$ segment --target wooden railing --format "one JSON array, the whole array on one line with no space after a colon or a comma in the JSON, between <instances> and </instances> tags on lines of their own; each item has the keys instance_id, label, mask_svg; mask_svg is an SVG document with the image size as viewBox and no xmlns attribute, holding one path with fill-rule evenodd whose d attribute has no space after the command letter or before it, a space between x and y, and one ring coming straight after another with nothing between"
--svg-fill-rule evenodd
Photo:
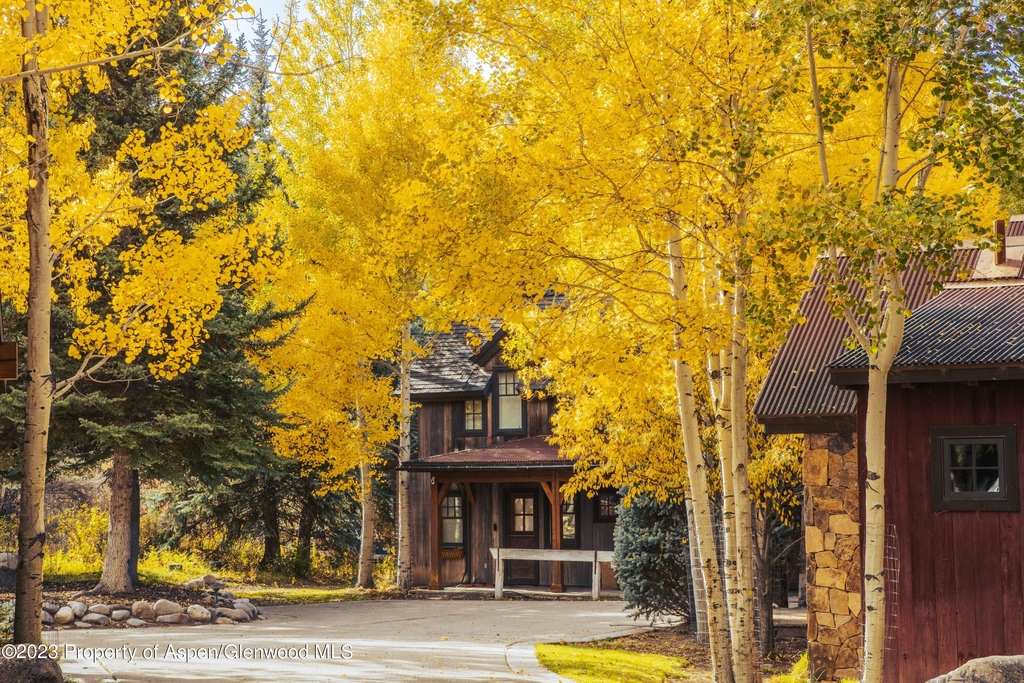
<instances>
[{"instance_id":1,"label":"wooden railing","mask_svg":"<svg viewBox=\"0 0 1024 683\"><path fill-rule=\"evenodd\" d=\"M579 550L531 549L503 548L490 548L490 552L495 562L495 599L503 599L504 569L504 560L524 560L562 562L587 562L592 564L592 599L597 600L600 596L601 582L600 563L611 563L613 556L613 551Z\"/></svg>"}]
</instances>

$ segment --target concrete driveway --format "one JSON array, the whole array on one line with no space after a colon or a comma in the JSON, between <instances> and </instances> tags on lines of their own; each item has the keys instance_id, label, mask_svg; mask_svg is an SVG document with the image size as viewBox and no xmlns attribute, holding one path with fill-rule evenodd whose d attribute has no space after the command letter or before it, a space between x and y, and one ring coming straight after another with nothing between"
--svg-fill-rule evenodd
<instances>
[{"instance_id":1,"label":"concrete driveway","mask_svg":"<svg viewBox=\"0 0 1024 683\"><path fill-rule=\"evenodd\" d=\"M560 679L538 665L532 645L540 641L576 641L630 634L646 628L647 623L630 619L622 602L447 600L394 600L263 608L268 620L245 624L60 631L55 634L65 657L61 663L65 676L90 683L109 681L164 683L172 681L266 681L274 683L307 683L333 681L539 681L554 683Z\"/></svg>"}]
</instances>

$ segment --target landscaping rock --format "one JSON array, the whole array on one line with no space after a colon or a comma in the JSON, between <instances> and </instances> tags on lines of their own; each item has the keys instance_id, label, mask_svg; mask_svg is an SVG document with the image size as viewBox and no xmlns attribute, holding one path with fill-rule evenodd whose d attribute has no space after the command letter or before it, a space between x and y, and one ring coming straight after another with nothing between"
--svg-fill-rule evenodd
<instances>
[{"instance_id":1,"label":"landscaping rock","mask_svg":"<svg viewBox=\"0 0 1024 683\"><path fill-rule=\"evenodd\" d=\"M42 614L42 625L53 625L55 622L54 617L48 612L44 610L41 614Z\"/></svg>"},{"instance_id":2,"label":"landscaping rock","mask_svg":"<svg viewBox=\"0 0 1024 683\"><path fill-rule=\"evenodd\" d=\"M122 609L120 610L116 610L111 612L110 619L115 622L121 622L125 621L129 619L131 615L130 611L126 609Z\"/></svg>"},{"instance_id":3,"label":"landscaping rock","mask_svg":"<svg viewBox=\"0 0 1024 683\"><path fill-rule=\"evenodd\" d=\"M161 623L176 624L186 624L191 623L191 619L185 613L177 613L165 614L157 617L156 620Z\"/></svg>"},{"instance_id":4,"label":"landscaping rock","mask_svg":"<svg viewBox=\"0 0 1024 683\"><path fill-rule=\"evenodd\" d=\"M226 617L235 621L249 621L250 619L248 612L240 609L226 608L218 609L218 614L223 617Z\"/></svg>"},{"instance_id":5,"label":"landscaping rock","mask_svg":"<svg viewBox=\"0 0 1024 683\"><path fill-rule=\"evenodd\" d=\"M72 623L75 619L75 615L69 606L63 606L54 615L54 621L60 625L66 625Z\"/></svg>"},{"instance_id":6,"label":"landscaping rock","mask_svg":"<svg viewBox=\"0 0 1024 683\"><path fill-rule=\"evenodd\" d=\"M176 614L182 614L184 611L182 607L178 604L165 599L161 599L154 602L153 609L157 617Z\"/></svg>"},{"instance_id":7,"label":"landscaping rock","mask_svg":"<svg viewBox=\"0 0 1024 683\"><path fill-rule=\"evenodd\" d=\"M186 589L195 590L201 590L205 589L206 585L202 578L198 578L187 582L183 585Z\"/></svg>"},{"instance_id":8,"label":"landscaping rock","mask_svg":"<svg viewBox=\"0 0 1024 683\"><path fill-rule=\"evenodd\" d=\"M226 625L227 624L234 624L235 622L231 619L227 617L221 616L217 616L219 617L215 618L213 623L218 624Z\"/></svg>"},{"instance_id":9,"label":"landscaping rock","mask_svg":"<svg viewBox=\"0 0 1024 683\"><path fill-rule=\"evenodd\" d=\"M61 609L62 605L58 603L50 602L44 602L42 605L42 610L51 614L54 614Z\"/></svg>"},{"instance_id":10,"label":"landscaping rock","mask_svg":"<svg viewBox=\"0 0 1024 683\"><path fill-rule=\"evenodd\" d=\"M224 588L226 585L218 581L208 585L209 589L215 592L218 592Z\"/></svg>"},{"instance_id":11,"label":"landscaping rock","mask_svg":"<svg viewBox=\"0 0 1024 683\"><path fill-rule=\"evenodd\" d=\"M1024 680L1024 656L992 656L972 660L950 673L932 679L927 683L1018 683Z\"/></svg>"},{"instance_id":12,"label":"landscaping rock","mask_svg":"<svg viewBox=\"0 0 1024 683\"><path fill-rule=\"evenodd\" d=\"M220 594L221 597L233 601L235 598L234 592L230 591L221 591Z\"/></svg>"},{"instance_id":13,"label":"landscaping rock","mask_svg":"<svg viewBox=\"0 0 1024 683\"><path fill-rule=\"evenodd\" d=\"M206 623L211 620L211 613L204 607L200 605L192 604L186 611L187 616L197 622Z\"/></svg>"},{"instance_id":14,"label":"landscaping rock","mask_svg":"<svg viewBox=\"0 0 1024 683\"><path fill-rule=\"evenodd\" d=\"M12 683L63 683L64 679L60 667L54 659L32 659L0 658L0 681Z\"/></svg>"},{"instance_id":15,"label":"landscaping rock","mask_svg":"<svg viewBox=\"0 0 1024 683\"><path fill-rule=\"evenodd\" d=\"M81 602L73 601L69 602L67 606L71 609L76 619L81 619L86 613L88 609L87 605Z\"/></svg>"},{"instance_id":16,"label":"landscaping rock","mask_svg":"<svg viewBox=\"0 0 1024 683\"><path fill-rule=\"evenodd\" d=\"M116 611L126 610L130 611L131 608L130 605L122 604L109 604L108 606L111 612L112 613Z\"/></svg>"},{"instance_id":17,"label":"landscaping rock","mask_svg":"<svg viewBox=\"0 0 1024 683\"><path fill-rule=\"evenodd\" d=\"M107 616L99 613L89 613L82 618L82 622L89 624L103 626L109 625L111 619Z\"/></svg>"},{"instance_id":18,"label":"landscaping rock","mask_svg":"<svg viewBox=\"0 0 1024 683\"><path fill-rule=\"evenodd\" d=\"M136 618L129 618L125 623L130 627L136 628L137 627L144 627L148 625L146 621Z\"/></svg>"},{"instance_id":19,"label":"landscaping rock","mask_svg":"<svg viewBox=\"0 0 1024 683\"><path fill-rule=\"evenodd\" d=\"M110 616L111 610L107 605L101 604L97 604L89 607L87 611L89 613L100 614L106 616Z\"/></svg>"},{"instance_id":20,"label":"landscaping rock","mask_svg":"<svg viewBox=\"0 0 1024 683\"><path fill-rule=\"evenodd\" d=\"M80 620L73 622L73 626L76 628L88 629L93 627L93 624Z\"/></svg>"},{"instance_id":21,"label":"landscaping rock","mask_svg":"<svg viewBox=\"0 0 1024 683\"><path fill-rule=\"evenodd\" d=\"M257 615L255 608L247 602L235 601L232 606L235 609L239 609L247 613L250 619L254 619Z\"/></svg>"},{"instance_id":22,"label":"landscaping rock","mask_svg":"<svg viewBox=\"0 0 1024 683\"><path fill-rule=\"evenodd\" d=\"M218 582L217 577L211 574L207 574L202 577L202 579L207 586L211 585Z\"/></svg>"},{"instance_id":23,"label":"landscaping rock","mask_svg":"<svg viewBox=\"0 0 1024 683\"><path fill-rule=\"evenodd\" d=\"M139 619L151 620L156 618L156 614L152 605L145 601L137 601L131 605L131 613L134 618Z\"/></svg>"}]
</instances>

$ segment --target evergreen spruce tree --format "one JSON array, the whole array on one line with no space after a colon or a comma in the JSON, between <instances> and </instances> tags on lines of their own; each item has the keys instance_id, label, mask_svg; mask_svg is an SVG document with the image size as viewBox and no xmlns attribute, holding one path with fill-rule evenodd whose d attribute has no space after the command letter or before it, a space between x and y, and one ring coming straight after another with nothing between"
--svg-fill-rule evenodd
<instances>
[{"instance_id":1,"label":"evergreen spruce tree","mask_svg":"<svg viewBox=\"0 0 1024 683\"><path fill-rule=\"evenodd\" d=\"M615 546L613 565L628 608L637 610L637 615L648 619L654 616L669 616L690 617L692 600L689 573L689 552L685 509L683 505L658 501L644 494L633 498L628 508L620 503L614 532Z\"/></svg>"}]
</instances>

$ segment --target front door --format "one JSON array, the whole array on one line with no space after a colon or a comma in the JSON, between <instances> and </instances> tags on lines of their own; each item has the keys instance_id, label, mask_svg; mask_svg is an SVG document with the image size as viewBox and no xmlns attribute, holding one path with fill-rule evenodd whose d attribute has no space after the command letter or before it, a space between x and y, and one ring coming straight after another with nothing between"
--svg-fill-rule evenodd
<instances>
[{"instance_id":1,"label":"front door","mask_svg":"<svg viewBox=\"0 0 1024 683\"><path fill-rule=\"evenodd\" d=\"M511 491L506 496L506 519L508 547L517 548L535 549L539 547L539 511L537 491ZM537 585L539 578L539 565L538 561L520 560L508 560L506 564L506 584Z\"/></svg>"}]
</instances>

